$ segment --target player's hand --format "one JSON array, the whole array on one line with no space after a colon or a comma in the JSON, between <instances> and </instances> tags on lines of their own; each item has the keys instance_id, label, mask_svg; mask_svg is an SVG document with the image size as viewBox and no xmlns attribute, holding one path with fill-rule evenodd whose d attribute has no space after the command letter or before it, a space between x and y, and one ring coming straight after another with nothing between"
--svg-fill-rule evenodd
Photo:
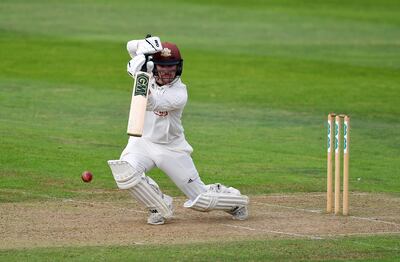
<instances>
[{"instance_id":1,"label":"player's hand","mask_svg":"<svg viewBox=\"0 0 400 262\"><path fill-rule=\"evenodd\" d=\"M138 55L146 54L148 55L153 54L162 50L162 47L160 38L156 36L152 37L148 37L145 39L136 40L132 40L127 43L127 50L129 54L132 58L136 57Z\"/></svg>"},{"instance_id":2,"label":"player's hand","mask_svg":"<svg viewBox=\"0 0 400 262\"><path fill-rule=\"evenodd\" d=\"M127 67L127 71L130 76L134 78L135 74L140 70L146 61L146 59L144 55L138 55L136 56L128 62Z\"/></svg>"}]
</instances>

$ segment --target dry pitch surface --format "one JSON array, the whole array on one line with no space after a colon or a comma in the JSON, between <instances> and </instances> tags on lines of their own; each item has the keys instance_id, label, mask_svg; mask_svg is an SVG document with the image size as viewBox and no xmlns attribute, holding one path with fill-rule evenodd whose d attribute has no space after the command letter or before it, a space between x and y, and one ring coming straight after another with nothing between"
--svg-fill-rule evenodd
<instances>
[{"instance_id":1,"label":"dry pitch surface","mask_svg":"<svg viewBox=\"0 0 400 262\"><path fill-rule=\"evenodd\" d=\"M121 192L98 192L98 195L105 193L111 196L112 201L100 200L96 196L91 200L82 201L67 199L54 199L44 202L20 203L6 203L0 204L0 249L92 245L172 244L253 239L288 238L322 239L349 236L389 234L400 234L400 198L383 194L352 193L350 207L351 215L347 217L328 214L324 213L325 197L324 193L255 196L251 197L250 218L246 221L234 221L228 214L221 212L202 213L183 208L184 198L176 198L175 203L175 216L169 223L159 226L146 225L147 213L132 200L123 197L118 201L114 196L121 197Z\"/></svg>"}]
</instances>

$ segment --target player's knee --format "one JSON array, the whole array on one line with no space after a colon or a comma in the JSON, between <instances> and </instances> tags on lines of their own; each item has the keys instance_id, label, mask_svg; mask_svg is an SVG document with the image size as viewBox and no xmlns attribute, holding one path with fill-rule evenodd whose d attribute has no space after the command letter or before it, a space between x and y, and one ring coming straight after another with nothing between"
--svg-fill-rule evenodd
<instances>
[{"instance_id":1,"label":"player's knee","mask_svg":"<svg viewBox=\"0 0 400 262\"><path fill-rule=\"evenodd\" d=\"M124 161L129 163L129 164L132 168L133 169L137 172L141 173L145 173L146 169L142 164L141 165L134 155L130 154L122 154L120 160L120 161Z\"/></svg>"},{"instance_id":2,"label":"player's knee","mask_svg":"<svg viewBox=\"0 0 400 262\"><path fill-rule=\"evenodd\" d=\"M111 169L112 173L117 185L120 189L128 189L133 187L139 183L141 179L143 172L140 168L141 167L135 167L126 161L122 160L109 160L108 163Z\"/></svg>"}]
</instances>

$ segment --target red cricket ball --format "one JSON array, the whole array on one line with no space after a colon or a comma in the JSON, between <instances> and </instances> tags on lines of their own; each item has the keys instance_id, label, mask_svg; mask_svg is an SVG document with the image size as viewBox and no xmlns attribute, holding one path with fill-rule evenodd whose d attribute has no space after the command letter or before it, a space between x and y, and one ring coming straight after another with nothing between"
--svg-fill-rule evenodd
<instances>
[{"instance_id":1,"label":"red cricket ball","mask_svg":"<svg viewBox=\"0 0 400 262\"><path fill-rule=\"evenodd\" d=\"M91 181L93 177L92 173L89 171L84 171L81 176L82 180L87 183Z\"/></svg>"}]
</instances>

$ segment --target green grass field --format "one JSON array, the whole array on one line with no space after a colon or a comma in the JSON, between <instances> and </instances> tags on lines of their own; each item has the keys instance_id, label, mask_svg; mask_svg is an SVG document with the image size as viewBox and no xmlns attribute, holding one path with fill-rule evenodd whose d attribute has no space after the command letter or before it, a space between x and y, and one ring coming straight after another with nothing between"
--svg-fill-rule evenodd
<instances>
[{"instance_id":1,"label":"green grass field","mask_svg":"<svg viewBox=\"0 0 400 262\"><path fill-rule=\"evenodd\" d=\"M331 111L346 113L352 116L350 190L356 192L382 192L400 197L400 3L396 1L223 1L153 1L149 2L89 0L81 1L18 1L2 0L0 6L0 203L12 202L43 201L49 198L86 199L96 189L116 189L107 164L107 159L117 159L127 140L126 129L132 82L125 70L129 57L124 46L128 40L141 38L150 32L163 40L177 43L185 60L183 78L188 87L190 99L185 110L183 120L187 139L194 148L193 158L205 183L218 182L240 188L244 194L257 195L273 193L324 192L326 184L326 115ZM346 239L339 243L337 239L327 240L321 244L302 240L266 240L237 242L214 246L205 243L197 247L174 245L134 247L91 247L88 252L97 254L91 257L80 248L65 248L0 251L0 260L46 260L55 256L57 260L97 261L101 259L121 261L121 253L143 260L154 260L158 257L173 259L174 253L183 254L182 260L280 260L395 260L400 257L400 234L391 237L379 236ZM150 174L167 194L183 196L161 171L154 170ZM80 179L81 171L90 169L96 175L92 184L83 184ZM244 252L241 256L232 257L229 252L240 248ZM148 252L155 255L149 259Z\"/></svg>"},{"instance_id":2,"label":"green grass field","mask_svg":"<svg viewBox=\"0 0 400 262\"><path fill-rule=\"evenodd\" d=\"M0 259L7 261L40 261L44 258L49 258L53 261L71 260L76 261L184 261L276 261L316 261L322 258L331 261L348 261L353 259L359 261L392 261L394 253L399 255L398 242L398 237L379 237L375 238L353 238L341 240L319 241L304 240L300 241L289 240L277 241L259 241L231 242L227 244L182 245L154 246L133 246L105 247L36 249L23 252L15 252L14 250L6 251L0 253Z\"/></svg>"}]
</instances>

